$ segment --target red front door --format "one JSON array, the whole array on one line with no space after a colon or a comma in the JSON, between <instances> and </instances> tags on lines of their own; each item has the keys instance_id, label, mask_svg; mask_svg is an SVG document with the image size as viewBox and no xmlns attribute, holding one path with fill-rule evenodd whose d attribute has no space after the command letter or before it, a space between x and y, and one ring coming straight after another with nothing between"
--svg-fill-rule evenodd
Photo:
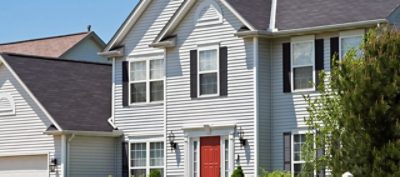
<instances>
[{"instance_id":1,"label":"red front door","mask_svg":"<svg viewBox=\"0 0 400 177\"><path fill-rule=\"evenodd\" d=\"M200 176L203 177L220 177L220 137L204 137L200 138Z\"/></svg>"}]
</instances>

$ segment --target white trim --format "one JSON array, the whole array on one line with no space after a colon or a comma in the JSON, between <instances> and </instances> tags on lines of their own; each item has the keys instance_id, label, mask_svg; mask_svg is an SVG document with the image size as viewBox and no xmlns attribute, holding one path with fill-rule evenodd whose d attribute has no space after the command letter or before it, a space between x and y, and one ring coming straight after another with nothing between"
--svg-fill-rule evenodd
<instances>
[{"instance_id":1,"label":"white trim","mask_svg":"<svg viewBox=\"0 0 400 177\"><path fill-rule=\"evenodd\" d=\"M276 27L276 14L277 4L277 0L272 0L271 2L271 6L270 21L269 27L268 31L273 32L275 32L279 30Z\"/></svg>"},{"instance_id":2,"label":"white trim","mask_svg":"<svg viewBox=\"0 0 400 177\"><path fill-rule=\"evenodd\" d=\"M43 132L43 134L50 135L72 135L72 134L84 136L91 136L108 137L118 137L123 135L123 132L119 130L114 130L111 132L93 131L82 131L68 130L64 130L62 131L47 131Z\"/></svg>"},{"instance_id":3,"label":"white trim","mask_svg":"<svg viewBox=\"0 0 400 177\"><path fill-rule=\"evenodd\" d=\"M128 143L129 145L128 162L129 160L129 176L132 176L131 171L137 169L145 169L146 171L146 175L149 175L151 169L163 169L165 175L166 168L165 167L165 158L166 150L165 146L166 142L165 143L164 138L160 137L162 138L145 138L133 139L129 139ZM146 146L146 166L134 167L132 167L131 160L131 145L133 144L145 144ZM163 143L163 146L162 146L164 154L161 156L164 158L163 161L163 166L151 166L150 161L151 146L149 145L152 143Z\"/></svg>"},{"instance_id":4,"label":"white trim","mask_svg":"<svg viewBox=\"0 0 400 177\"><path fill-rule=\"evenodd\" d=\"M129 31L136 23L143 13L147 8L152 0L140 0L138 5L134 10L130 16L123 25L120 29L111 40L107 46L106 47L104 51L110 51L110 49L117 45L127 34Z\"/></svg>"},{"instance_id":5,"label":"white trim","mask_svg":"<svg viewBox=\"0 0 400 177\"><path fill-rule=\"evenodd\" d=\"M253 39L253 56L254 64L253 69L254 75L253 80L254 88L254 104L253 102L254 110L254 170L256 175L254 176L258 176L258 156L259 152L258 143L258 134L259 127L258 129L259 119L259 112L258 114L259 106L259 98L258 94L259 82L259 75L258 71L259 63L259 40L256 36Z\"/></svg>"},{"instance_id":6,"label":"white trim","mask_svg":"<svg viewBox=\"0 0 400 177\"><path fill-rule=\"evenodd\" d=\"M215 97L220 95L220 73L219 69L220 65L219 57L220 53L220 46L218 45L207 45L209 46L204 46L198 47L197 52L197 95L198 98L211 97ZM213 94L201 94L200 79L200 75L205 74L214 74L212 73L216 73L217 77L217 93ZM217 52L216 57L217 67L216 65L216 70L202 71L200 71L200 66L201 68L200 61L200 52L203 51L213 51L211 50L216 50Z\"/></svg>"},{"instance_id":7,"label":"white trim","mask_svg":"<svg viewBox=\"0 0 400 177\"><path fill-rule=\"evenodd\" d=\"M67 151L67 140L66 135L61 135L61 158L60 163L62 164L60 164L62 172L61 175L62 173L61 177L67 177L67 160L68 156Z\"/></svg>"},{"instance_id":8,"label":"white trim","mask_svg":"<svg viewBox=\"0 0 400 177\"><path fill-rule=\"evenodd\" d=\"M14 77L33 100L37 105L43 112L56 128L61 131L62 130L63 130L55 120L48 112L41 103L40 103L29 89L19 77L12 68L13 67L10 67L3 57L0 54L0 62L2 62L11 73Z\"/></svg>"},{"instance_id":9,"label":"white trim","mask_svg":"<svg viewBox=\"0 0 400 177\"><path fill-rule=\"evenodd\" d=\"M290 80L291 84L291 89L292 93L304 92L315 91L315 89L316 91L315 84L313 84L311 88L301 89L295 89L294 80L294 69L300 67L308 67L312 66L312 73L313 81L311 82L316 83L315 61L315 37L314 35L310 35L308 36L304 36L291 38L291 62L290 61L291 67L291 73L290 71L291 76ZM294 54L295 44L299 44L300 43L311 43L313 49L311 55L312 53L312 65L298 65L294 66Z\"/></svg>"},{"instance_id":10,"label":"white trim","mask_svg":"<svg viewBox=\"0 0 400 177\"><path fill-rule=\"evenodd\" d=\"M0 93L0 99L1 99L5 98L9 103L10 104L9 108L1 110L0 111L0 116L15 115L16 113L16 109L15 102L12 95L8 93Z\"/></svg>"},{"instance_id":11,"label":"white trim","mask_svg":"<svg viewBox=\"0 0 400 177\"><path fill-rule=\"evenodd\" d=\"M343 53L342 48L342 39L357 37L361 37L363 39L365 35L365 29L359 29L357 30L341 31L339 34L339 59L342 60Z\"/></svg>"},{"instance_id":12,"label":"white trim","mask_svg":"<svg viewBox=\"0 0 400 177\"><path fill-rule=\"evenodd\" d=\"M167 67L168 69L167 64L166 62L168 61L167 58L167 49L164 49L164 106L164 113L163 111L164 117L164 127L163 125L164 131L164 142L167 142L167 135L168 131L167 126ZM167 143L164 143L164 151L165 149L164 158L164 169L167 169ZM167 175L167 170L164 170L164 175L162 176L166 177Z\"/></svg>"}]
</instances>

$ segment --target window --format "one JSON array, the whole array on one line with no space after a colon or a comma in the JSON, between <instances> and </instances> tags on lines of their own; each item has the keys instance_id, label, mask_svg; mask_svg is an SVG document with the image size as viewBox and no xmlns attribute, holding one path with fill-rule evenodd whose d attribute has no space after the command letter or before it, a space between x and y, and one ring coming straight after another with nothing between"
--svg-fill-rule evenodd
<instances>
[{"instance_id":1,"label":"window","mask_svg":"<svg viewBox=\"0 0 400 177\"><path fill-rule=\"evenodd\" d=\"M131 94L130 99L130 103L148 103L153 102L162 101L164 97L164 60L162 59L143 60L130 62L130 92Z\"/></svg>"},{"instance_id":2,"label":"window","mask_svg":"<svg viewBox=\"0 0 400 177\"><path fill-rule=\"evenodd\" d=\"M199 89L198 96L214 96L219 94L219 48L217 47L213 47L209 48L205 48L198 50L198 79L199 85L198 83Z\"/></svg>"},{"instance_id":3,"label":"window","mask_svg":"<svg viewBox=\"0 0 400 177\"><path fill-rule=\"evenodd\" d=\"M224 168L225 177L229 177L229 172L230 174L229 167L229 141L230 140L226 139L224 141L223 139L224 145L224 162L225 164L224 163L225 170Z\"/></svg>"},{"instance_id":4,"label":"window","mask_svg":"<svg viewBox=\"0 0 400 177\"><path fill-rule=\"evenodd\" d=\"M193 157L192 155L193 162L192 166L193 172L193 177L199 177L199 165L200 167L199 160L200 155L199 150L199 142L197 139L193 141Z\"/></svg>"},{"instance_id":5,"label":"window","mask_svg":"<svg viewBox=\"0 0 400 177\"><path fill-rule=\"evenodd\" d=\"M306 140L306 135L304 134L293 134L292 141L292 159L293 157L292 163L292 167L294 176L296 176L300 174L305 163L305 162L302 156L302 147L304 144Z\"/></svg>"},{"instance_id":6,"label":"window","mask_svg":"<svg viewBox=\"0 0 400 177\"><path fill-rule=\"evenodd\" d=\"M363 38L364 37L363 34L352 34L346 35L346 33L341 33L340 40L340 59L343 59L347 53L348 52L353 49L356 50L356 54L358 57L362 56L362 52L360 48Z\"/></svg>"},{"instance_id":7,"label":"window","mask_svg":"<svg viewBox=\"0 0 400 177\"><path fill-rule=\"evenodd\" d=\"M151 171L155 170L159 170L163 176L164 160L164 143L162 142L145 142L143 143L131 143L130 146L130 176L141 177L145 177L149 175Z\"/></svg>"},{"instance_id":8,"label":"window","mask_svg":"<svg viewBox=\"0 0 400 177\"><path fill-rule=\"evenodd\" d=\"M314 90L315 76L314 77L315 59L315 44L314 37L306 40L295 40L292 44L292 57L291 66L292 86L292 91Z\"/></svg>"}]
</instances>

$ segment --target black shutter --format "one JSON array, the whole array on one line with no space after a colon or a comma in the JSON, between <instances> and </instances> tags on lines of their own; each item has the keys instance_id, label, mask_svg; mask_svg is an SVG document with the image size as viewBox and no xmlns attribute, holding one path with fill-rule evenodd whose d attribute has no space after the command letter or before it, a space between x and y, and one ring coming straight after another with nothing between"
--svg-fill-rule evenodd
<instances>
[{"instance_id":1,"label":"black shutter","mask_svg":"<svg viewBox=\"0 0 400 177\"><path fill-rule=\"evenodd\" d=\"M288 133L284 133L283 135L284 149L283 147L284 154L283 152L284 160L284 170L290 172L291 170L291 134L290 132Z\"/></svg>"},{"instance_id":2,"label":"black shutter","mask_svg":"<svg viewBox=\"0 0 400 177\"><path fill-rule=\"evenodd\" d=\"M290 93L291 91L290 73L291 71L291 47L290 43L285 43L282 45L283 49L283 55L282 53L283 59L283 92L286 93Z\"/></svg>"},{"instance_id":3,"label":"black shutter","mask_svg":"<svg viewBox=\"0 0 400 177\"><path fill-rule=\"evenodd\" d=\"M190 53L190 94L191 98L197 98L197 65L197 50L191 50Z\"/></svg>"},{"instance_id":4,"label":"black shutter","mask_svg":"<svg viewBox=\"0 0 400 177\"><path fill-rule=\"evenodd\" d=\"M339 59L339 37L333 37L335 38L331 38L330 41L331 58L330 59L331 63L330 67L333 68L333 63L334 65L333 61L337 62Z\"/></svg>"},{"instance_id":5,"label":"black shutter","mask_svg":"<svg viewBox=\"0 0 400 177\"><path fill-rule=\"evenodd\" d=\"M318 159L324 156L325 154L325 145L323 142L323 144L317 147L316 156L317 160ZM320 177L325 177L325 167L321 167L321 168L317 170L317 176ZM316 134L317 136L321 136L321 135L318 131Z\"/></svg>"},{"instance_id":6,"label":"black shutter","mask_svg":"<svg viewBox=\"0 0 400 177\"><path fill-rule=\"evenodd\" d=\"M228 52L227 47L221 47L219 52L220 54L219 58L220 80L220 96L227 96L228 92L227 87L227 64Z\"/></svg>"},{"instance_id":7,"label":"black shutter","mask_svg":"<svg viewBox=\"0 0 400 177\"><path fill-rule=\"evenodd\" d=\"M123 88L123 105L124 107L129 106L129 95L131 95L127 92L129 92L129 62L127 61L123 61L122 64L122 72Z\"/></svg>"},{"instance_id":8,"label":"black shutter","mask_svg":"<svg viewBox=\"0 0 400 177\"><path fill-rule=\"evenodd\" d=\"M316 40L315 41L315 61L316 79L316 86L318 89L318 87L320 83L320 74L324 69L324 39L318 39Z\"/></svg>"},{"instance_id":9,"label":"black shutter","mask_svg":"<svg viewBox=\"0 0 400 177\"><path fill-rule=\"evenodd\" d=\"M129 177L129 143L125 142L123 142L122 145L122 177Z\"/></svg>"}]
</instances>

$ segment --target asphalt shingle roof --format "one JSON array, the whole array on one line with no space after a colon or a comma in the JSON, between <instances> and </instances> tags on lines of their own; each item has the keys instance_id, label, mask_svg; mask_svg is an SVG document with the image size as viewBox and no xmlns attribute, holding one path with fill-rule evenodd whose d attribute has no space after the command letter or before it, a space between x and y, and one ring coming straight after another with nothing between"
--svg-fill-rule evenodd
<instances>
[{"instance_id":1,"label":"asphalt shingle roof","mask_svg":"<svg viewBox=\"0 0 400 177\"><path fill-rule=\"evenodd\" d=\"M64 130L93 131L112 131L113 129L109 124L107 120L111 115L111 103L112 69L111 65L87 62L48 58L33 56L28 56L13 54L0 54L33 94L55 120Z\"/></svg>"}]
</instances>

